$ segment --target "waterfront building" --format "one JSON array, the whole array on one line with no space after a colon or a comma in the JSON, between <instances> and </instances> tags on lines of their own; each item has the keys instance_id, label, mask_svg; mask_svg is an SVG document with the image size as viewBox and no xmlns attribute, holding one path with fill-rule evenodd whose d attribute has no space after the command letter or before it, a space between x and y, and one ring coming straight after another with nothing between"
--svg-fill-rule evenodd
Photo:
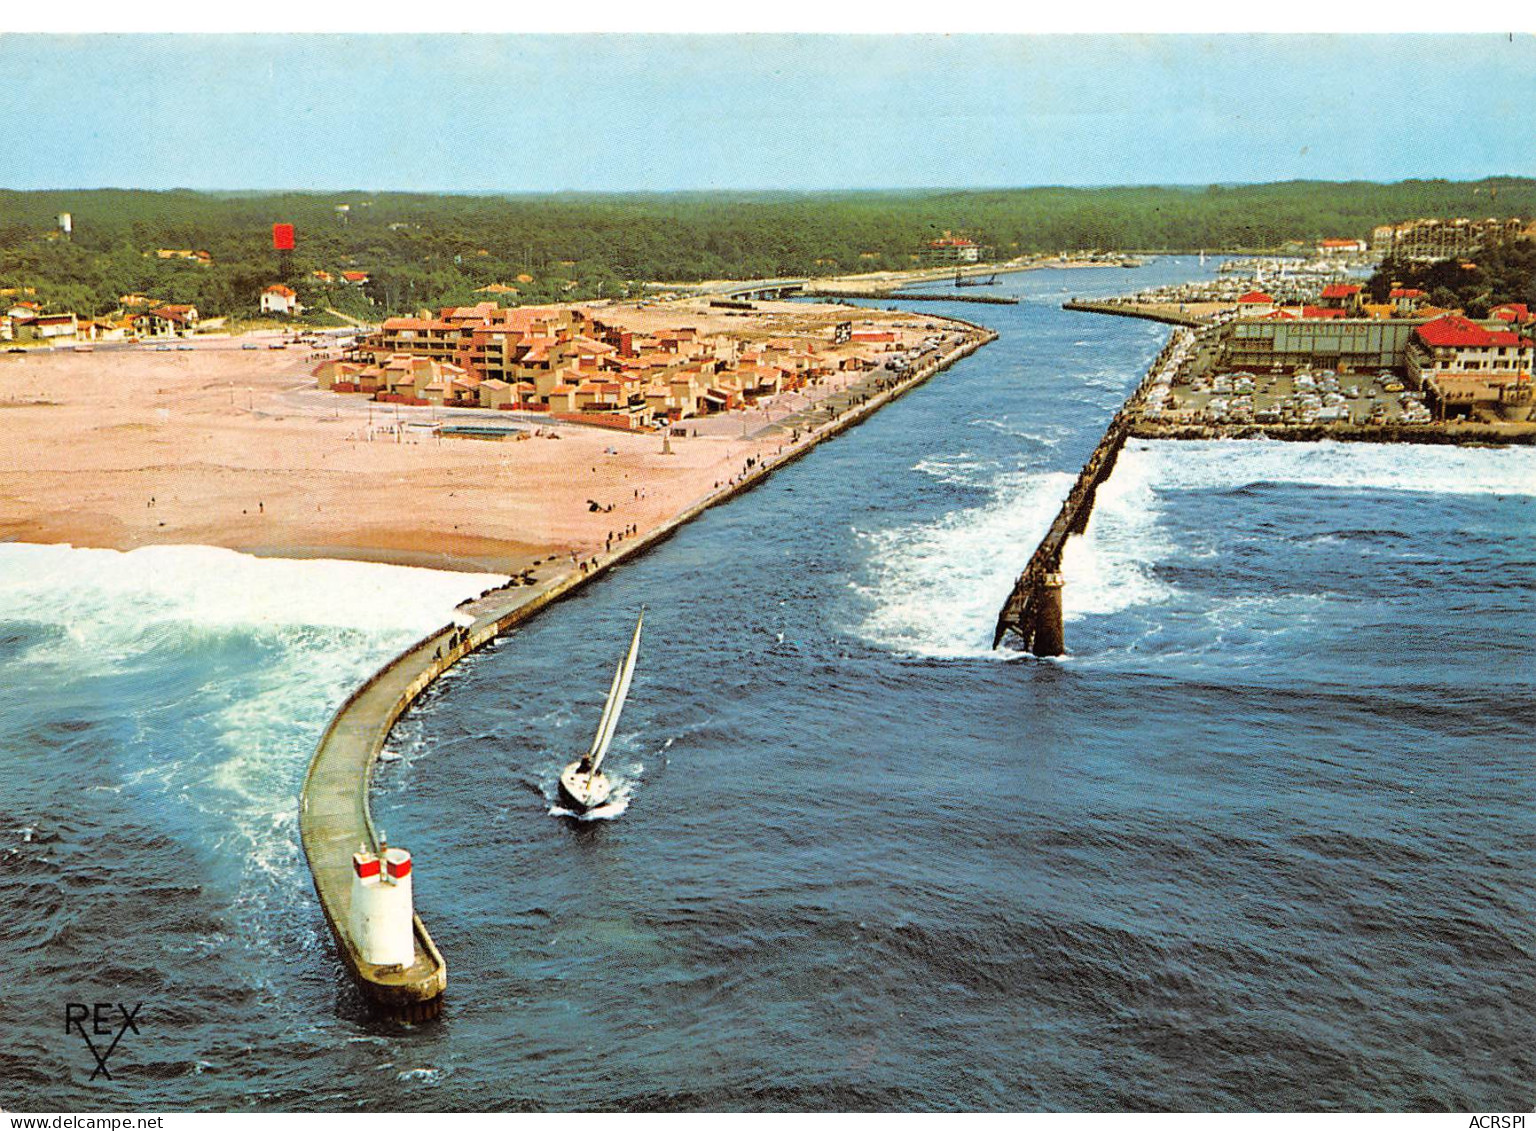
<instances>
[{"instance_id":1,"label":"waterfront building","mask_svg":"<svg viewBox=\"0 0 1536 1131\"><path fill-rule=\"evenodd\" d=\"M1366 241L1358 239L1327 238L1320 241L1316 247L1317 254L1321 256L1344 256L1368 252L1368 245Z\"/></svg>"},{"instance_id":2,"label":"waterfront building","mask_svg":"<svg viewBox=\"0 0 1536 1131\"><path fill-rule=\"evenodd\" d=\"M640 428L723 410L797 388L846 368L870 369L877 365L873 350L902 350L903 333L864 324L843 343L828 343L825 339L777 338L751 345L729 334L705 335L694 325L643 333L601 320L578 308L552 307L499 308L493 300L472 305L386 320L378 331L360 340L343 361L323 363L314 373L319 387L407 401L545 412L557 417L573 414L617 427Z\"/></svg>"},{"instance_id":3,"label":"waterfront building","mask_svg":"<svg viewBox=\"0 0 1536 1131\"><path fill-rule=\"evenodd\" d=\"M924 261L933 264L951 264L974 263L979 261L981 249L979 245L968 239L954 236L946 232L943 237L929 242L922 249L921 256Z\"/></svg>"},{"instance_id":4,"label":"waterfront building","mask_svg":"<svg viewBox=\"0 0 1536 1131\"><path fill-rule=\"evenodd\" d=\"M1271 313L1277 309L1277 304L1272 296L1262 291L1252 290L1240 296L1237 300L1238 317L1251 317Z\"/></svg>"},{"instance_id":5,"label":"waterfront building","mask_svg":"<svg viewBox=\"0 0 1536 1131\"><path fill-rule=\"evenodd\" d=\"M1405 350L1406 374L1411 385L1425 394L1426 401L1441 416L1467 412L1478 403L1520 404L1530 401L1532 372L1536 342L1502 325L1484 326L1459 315L1451 314L1418 325Z\"/></svg>"},{"instance_id":6,"label":"waterfront building","mask_svg":"<svg viewBox=\"0 0 1536 1131\"><path fill-rule=\"evenodd\" d=\"M1406 343L1418 323L1404 320L1337 318L1273 320L1248 317L1231 321L1221 328L1216 351L1216 366L1223 371L1293 371L1299 368L1324 367L1342 371L1395 369L1401 367Z\"/></svg>"}]
</instances>

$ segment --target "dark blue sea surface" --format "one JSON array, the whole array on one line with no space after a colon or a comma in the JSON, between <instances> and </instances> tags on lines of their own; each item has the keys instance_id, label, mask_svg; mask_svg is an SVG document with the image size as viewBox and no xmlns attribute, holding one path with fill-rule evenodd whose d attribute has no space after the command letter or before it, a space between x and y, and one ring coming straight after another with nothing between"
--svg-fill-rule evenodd
<instances>
[{"instance_id":1,"label":"dark blue sea surface","mask_svg":"<svg viewBox=\"0 0 1536 1131\"><path fill-rule=\"evenodd\" d=\"M1536 780L1532 760L1536 467L1531 450L1133 441L1066 562L1067 657L1049 662L989 649L995 612L1102 428L1168 335L1161 325L1061 311L1060 300L1187 278L1215 268L1165 257L1144 268L1033 272L998 281L1023 306L928 306L998 327L1000 340L463 664L398 725L375 781L376 820L416 854L418 907L451 965L445 1017L413 1029L371 1019L338 967L296 845L295 796L315 737L346 689L420 626L289 614L212 626L185 610L79 609L29 576L32 612L11 599L0 623L0 886L0 993L12 1034L0 1047L0 1105L18 1108L1520 1109L1536 1101ZM587 745L640 605L648 609L639 667L610 761L623 800L612 820L577 822L553 814L558 769ZM146 1001L105 1083L78 1039L62 1034L63 1000Z\"/></svg>"}]
</instances>

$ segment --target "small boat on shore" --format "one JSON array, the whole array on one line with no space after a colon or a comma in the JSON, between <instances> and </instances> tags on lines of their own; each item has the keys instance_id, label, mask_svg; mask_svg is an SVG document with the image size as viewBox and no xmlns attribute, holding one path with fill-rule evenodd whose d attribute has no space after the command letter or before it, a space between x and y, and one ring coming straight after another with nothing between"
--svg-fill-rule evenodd
<instances>
[{"instance_id":1,"label":"small boat on shore","mask_svg":"<svg viewBox=\"0 0 1536 1131\"><path fill-rule=\"evenodd\" d=\"M586 755L565 767L559 778L559 790L561 801L579 815L602 806L610 800L613 789L610 779L601 772L601 764L611 744L630 685L637 657L644 612L642 607L628 652L617 668L592 746Z\"/></svg>"}]
</instances>

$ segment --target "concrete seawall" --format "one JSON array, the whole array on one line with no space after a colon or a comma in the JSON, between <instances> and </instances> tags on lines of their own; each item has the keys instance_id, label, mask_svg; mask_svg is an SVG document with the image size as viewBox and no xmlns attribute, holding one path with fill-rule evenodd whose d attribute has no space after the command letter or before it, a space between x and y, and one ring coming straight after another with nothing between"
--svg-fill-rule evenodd
<instances>
[{"instance_id":1,"label":"concrete seawall","mask_svg":"<svg viewBox=\"0 0 1536 1131\"><path fill-rule=\"evenodd\" d=\"M364 961L348 934L352 877L351 854L361 846L377 851L379 841L367 801L373 768L393 725L423 691L461 659L617 565L646 552L706 510L758 484L778 468L800 458L820 442L837 435L996 338L996 332L959 319L947 319L972 331L967 341L817 428L802 442L764 460L732 484L719 489L622 548L598 557L596 568L556 577L532 587L503 587L462 606L475 619L466 629L447 625L402 651L347 698L326 727L306 774L300 801L300 836L324 914L336 940L339 957L371 1003L389 1015L414 1022L439 1014L447 984L447 964L418 915L415 920L415 959L409 967L378 967ZM430 888L432 864L425 860L416 877Z\"/></svg>"}]
</instances>

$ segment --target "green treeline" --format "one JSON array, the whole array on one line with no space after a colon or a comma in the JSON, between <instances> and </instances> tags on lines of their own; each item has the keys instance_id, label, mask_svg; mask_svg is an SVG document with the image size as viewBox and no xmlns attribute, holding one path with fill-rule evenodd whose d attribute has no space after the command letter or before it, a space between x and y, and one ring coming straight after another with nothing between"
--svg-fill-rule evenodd
<instances>
[{"instance_id":1,"label":"green treeline","mask_svg":"<svg viewBox=\"0 0 1536 1131\"><path fill-rule=\"evenodd\" d=\"M0 287L33 286L50 307L100 315L115 309L122 294L143 293L162 301L195 303L205 315L254 313L261 287L280 280L269 233L273 222L293 222L299 235L288 281L310 307L330 305L349 313L376 315L476 300L475 289L497 282L518 288L503 304L622 295L640 282L827 274L911 267L920 246L947 231L974 239L994 258L1069 250L1262 250L1329 237L1369 237L1373 225L1425 216L1536 216L1536 180L1498 178L1472 183L1413 181L1394 184L1297 182L1249 186L817 193L695 193L656 195L469 196L363 192L247 194L118 190L0 192ZM327 286L312 277L314 271L363 270L371 277L364 287ZM157 248L207 251L213 265L146 258ZM73 239L50 238L60 211L73 214Z\"/></svg>"}]
</instances>

